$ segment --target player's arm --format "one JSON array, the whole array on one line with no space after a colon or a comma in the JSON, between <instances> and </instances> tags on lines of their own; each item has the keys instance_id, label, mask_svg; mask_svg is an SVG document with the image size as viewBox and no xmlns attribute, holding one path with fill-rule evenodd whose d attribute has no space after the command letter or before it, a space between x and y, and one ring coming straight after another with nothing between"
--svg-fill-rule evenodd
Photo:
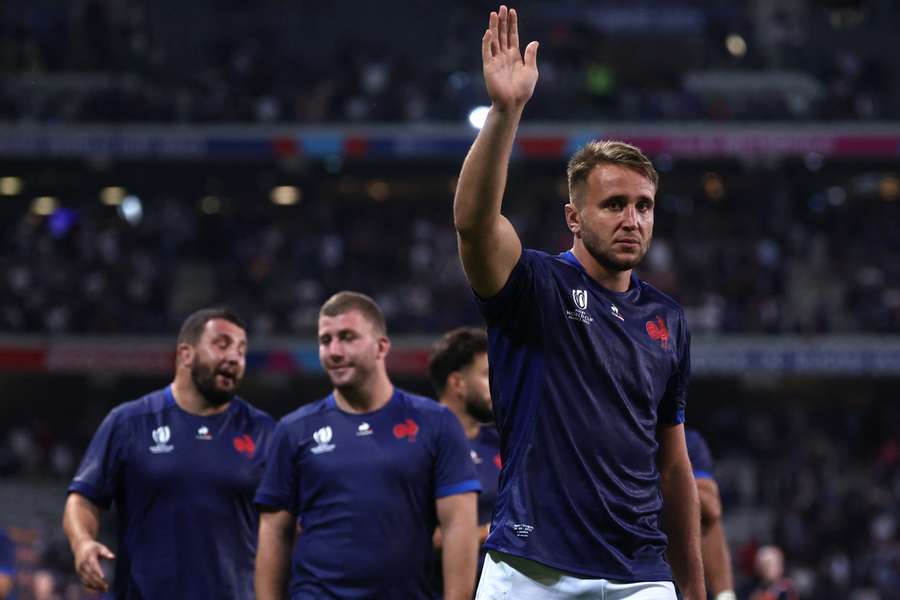
<instances>
[{"instance_id":1,"label":"player's arm","mask_svg":"<svg viewBox=\"0 0 900 600\"><path fill-rule=\"evenodd\" d=\"M287 585L291 553L297 528L295 516L287 510L263 510L260 515L259 533L255 572L255 591L257 600L280 600L286 597Z\"/></svg>"},{"instance_id":2,"label":"player's arm","mask_svg":"<svg viewBox=\"0 0 900 600\"><path fill-rule=\"evenodd\" d=\"M663 501L662 525L669 542L667 554L676 580L685 600L706 600L700 549L700 516L698 495L686 446L683 425L660 424L656 430L659 444L658 463Z\"/></svg>"},{"instance_id":3,"label":"player's arm","mask_svg":"<svg viewBox=\"0 0 900 600\"><path fill-rule=\"evenodd\" d=\"M473 289L484 298L491 297L502 289L521 255L521 243L512 225L500 212L514 140L523 109L533 92L538 76L536 60L538 42L532 42L525 48L524 59L520 53L516 12L501 5L499 12L491 12L489 26L482 39L483 72L487 90L492 102L486 121L463 163L454 200L454 221L458 236L459 250L465 272Z\"/></svg>"},{"instance_id":4,"label":"player's arm","mask_svg":"<svg viewBox=\"0 0 900 600\"><path fill-rule=\"evenodd\" d=\"M441 531L442 553L442 564L444 584L444 600L471 600L473 593L477 567L478 544L477 511L477 495L474 491L442 497L436 500L436 508Z\"/></svg>"},{"instance_id":5,"label":"player's arm","mask_svg":"<svg viewBox=\"0 0 900 600\"><path fill-rule=\"evenodd\" d=\"M76 493L69 493L66 503L63 518L63 528L68 540L75 559L75 570L83 585L90 589L107 592L108 585L100 563L100 559L114 559L115 555L104 545L97 541L100 524L100 508L86 497Z\"/></svg>"},{"instance_id":6,"label":"player's arm","mask_svg":"<svg viewBox=\"0 0 900 600\"><path fill-rule=\"evenodd\" d=\"M733 589L733 583L730 554L726 539L722 522L722 505L716 480L706 477L696 479L697 488L700 502L701 524L701 547L704 572L708 588L715 600L735 600Z\"/></svg>"}]
</instances>

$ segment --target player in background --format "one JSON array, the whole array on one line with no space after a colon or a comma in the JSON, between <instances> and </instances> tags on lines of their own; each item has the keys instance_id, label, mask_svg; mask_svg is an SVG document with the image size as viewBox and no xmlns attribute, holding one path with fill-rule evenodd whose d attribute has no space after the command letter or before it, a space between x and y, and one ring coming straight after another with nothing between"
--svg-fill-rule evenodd
<instances>
[{"instance_id":1,"label":"player in background","mask_svg":"<svg viewBox=\"0 0 900 600\"><path fill-rule=\"evenodd\" d=\"M477 471L482 489L478 502L479 548L487 538L495 503L501 466L499 450L499 435L493 424L493 415L491 403L487 354L487 336L483 329L471 327L460 327L447 333L434 345L429 361L429 376L438 396L439 402L448 407L461 423L469 443L470 455ZM440 546L441 536L439 528L435 537L435 544ZM479 560L479 574L484 555L480 551Z\"/></svg>"},{"instance_id":2,"label":"player in background","mask_svg":"<svg viewBox=\"0 0 900 600\"><path fill-rule=\"evenodd\" d=\"M213 308L196 311L185 320L177 339L174 382L165 388L111 410L95 434L70 486L62 523L74 555L76 571L87 589L106 591L109 586L100 561L115 560L114 598L122 599L143 598L195 598L252 599L258 516L252 500L263 471L268 441L275 421L235 395L244 376L247 345L245 326L238 316L226 309ZM118 543L116 554L97 540L101 512L115 502L118 514Z\"/></svg>"},{"instance_id":3,"label":"player in background","mask_svg":"<svg viewBox=\"0 0 900 600\"><path fill-rule=\"evenodd\" d=\"M491 15L482 40L483 73L492 108L462 166L454 203L454 218L463 266L488 326L492 400L501 438L503 472L477 598L554 598L675 599L673 576L687 600L705 599L699 539L699 503L686 449L683 428L685 396L689 375L689 337L682 307L635 276L631 272L644 256L652 238L658 176L651 162L635 147L617 142L588 143L570 159L568 170L570 200L563 211L573 238L573 249L556 256L522 248L517 232L501 212L509 161L522 112L537 83L537 42L532 42L520 53L516 12L503 6Z\"/></svg>"},{"instance_id":4,"label":"player in background","mask_svg":"<svg viewBox=\"0 0 900 600\"><path fill-rule=\"evenodd\" d=\"M722 520L722 505L718 487L714 474L714 462L707 443L699 431L686 427L685 434L688 453L691 463L700 501L701 533L701 551L707 590L714 600L736 600L734 588L730 553Z\"/></svg>"},{"instance_id":5,"label":"player in background","mask_svg":"<svg viewBox=\"0 0 900 600\"><path fill-rule=\"evenodd\" d=\"M390 348L384 317L372 298L355 292L341 292L326 301L319 312L318 337L320 361L333 386L333 393L284 417L276 427L266 472L255 499L262 509L255 586L259 600L283 599L289 578L288 596L293 599L377 598L381 600L414 600L434 597L430 587L433 553L432 534L439 523L443 533L442 562L445 600L470 600L474 585L477 551L476 494L480 487L461 425L445 406L393 387L384 364ZM303 531L295 538L297 518Z\"/></svg>"},{"instance_id":6,"label":"player in background","mask_svg":"<svg viewBox=\"0 0 900 600\"><path fill-rule=\"evenodd\" d=\"M757 551L755 559L755 568L756 580L750 593L746 596L747 600L798 600L798 595L791 580L784 576L784 556L782 550L773 544L760 547Z\"/></svg>"}]
</instances>

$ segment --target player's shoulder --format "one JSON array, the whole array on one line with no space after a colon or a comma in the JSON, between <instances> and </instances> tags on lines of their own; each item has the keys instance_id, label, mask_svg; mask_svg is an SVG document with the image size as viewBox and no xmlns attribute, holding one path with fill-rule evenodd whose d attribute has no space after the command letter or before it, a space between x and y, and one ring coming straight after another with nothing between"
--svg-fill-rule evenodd
<instances>
[{"instance_id":1,"label":"player's shoulder","mask_svg":"<svg viewBox=\"0 0 900 600\"><path fill-rule=\"evenodd\" d=\"M398 400L404 404L406 409L429 418L439 418L450 412L449 409L432 398L416 394L397 388L396 391Z\"/></svg>"},{"instance_id":2,"label":"player's shoulder","mask_svg":"<svg viewBox=\"0 0 900 600\"><path fill-rule=\"evenodd\" d=\"M119 420L125 420L165 412L171 409L174 404L167 387L149 393L137 399L125 402L115 407L110 413L109 417Z\"/></svg>"},{"instance_id":3,"label":"player's shoulder","mask_svg":"<svg viewBox=\"0 0 900 600\"><path fill-rule=\"evenodd\" d=\"M294 427L308 419L332 410L333 403L329 402L330 396L304 405L287 414L279 421L279 425L286 427Z\"/></svg>"},{"instance_id":4,"label":"player's shoulder","mask_svg":"<svg viewBox=\"0 0 900 600\"><path fill-rule=\"evenodd\" d=\"M237 405L236 410L248 419L262 426L274 426L275 422L274 418L268 413L254 406L244 399L236 396L232 401Z\"/></svg>"},{"instance_id":5,"label":"player's shoulder","mask_svg":"<svg viewBox=\"0 0 900 600\"><path fill-rule=\"evenodd\" d=\"M681 304L676 300L667 294L661 291L650 283L640 279L635 278L640 289L640 297L646 303L656 303L661 304L670 310L678 314L680 318L684 319L684 310Z\"/></svg>"}]
</instances>

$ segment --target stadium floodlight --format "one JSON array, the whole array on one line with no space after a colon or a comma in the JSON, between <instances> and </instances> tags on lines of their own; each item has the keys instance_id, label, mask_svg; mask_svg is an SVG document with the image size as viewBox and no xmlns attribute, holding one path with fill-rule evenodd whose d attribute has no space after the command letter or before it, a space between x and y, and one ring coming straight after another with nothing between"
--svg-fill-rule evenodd
<instances>
[{"instance_id":1,"label":"stadium floodlight","mask_svg":"<svg viewBox=\"0 0 900 600\"><path fill-rule=\"evenodd\" d=\"M6 177L0 177L0 195L7 196L14 196L20 194L23 188L23 182L21 178L8 176Z\"/></svg>"},{"instance_id":2,"label":"stadium floodlight","mask_svg":"<svg viewBox=\"0 0 900 600\"><path fill-rule=\"evenodd\" d=\"M730 55L736 58L743 58L746 54L747 50L747 46L746 42L742 36L738 34L731 34L726 37L725 44L726 48Z\"/></svg>"},{"instance_id":3,"label":"stadium floodlight","mask_svg":"<svg viewBox=\"0 0 900 600\"><path fill-rule=\"evenodd\" d=\"M479 130L483 127L489 110L489 106L478 106L471 110L468 116L468 120L471 126Z\"/></svg>"},{"instance_id":4,"label":"stadium floodlight","mask_svg":"<svg viewBox=\"0 0 900 600\"><path fill-rule=\"evenodd\" d=\"M143 217L143 210L141 201L136 195L127 195L122 200L118 207L118 212L120 216L130 224L134 226L139 224Z\"/></svg>"},{"instance_id":5,"label":"stadium floodlight","mask_svg":"<svg viewBox=\"0 0 900 600\"><path fill-rule=\"evenodd\" d=\"M54 213L58 207L58 202L57 198L50 196L41 196L36 198L32 201L31 208L31 212L37 215L44 216L48 216Z\"/></svg>"},{"instance_id":6,"label":"stadium floodlight","mask_svg":"<svg viewBox=\"0 0 900 600\"><path fill-rule=\"evenodd\" d=\"M293 186L277 186L271 190L271 200L274 204L283 206L294 205L300 201L301 193L297 187Z\"/></svg>"},{"instance_id":7,"label":"stadium floodlight","mask_svg":"<svg viewBox=\"0 0 900 600\"><path fill-rule=\"evenodd\" d=\"M119 206L127 195L127 191L125 188L118 186L109 186L103 188L100 193L100 199L103 204L109 206Z\"/></svg>"}]
</instances>

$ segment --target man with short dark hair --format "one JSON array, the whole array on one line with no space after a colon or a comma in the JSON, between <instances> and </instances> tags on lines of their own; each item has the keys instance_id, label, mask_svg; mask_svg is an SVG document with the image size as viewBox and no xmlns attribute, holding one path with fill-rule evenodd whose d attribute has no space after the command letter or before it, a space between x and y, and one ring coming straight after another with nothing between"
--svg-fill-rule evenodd
<instances>
[{"instance_id":1,"label":"man with short dark hair","mask_svg":"<svg viewBox=\"0 0 900 600\"><path fill-rule=\"evenodd\" d=\"M75 559L75 568L85 587L105 592L109 587L100 560L115 560L114 596L119 599L146 598L221 598L248 600L253 598L253 564L256 548L258 516L252 499L262 474L268 442L274 423L271 417L235 395L245 372L247 340L242 319L228 309L213 308L196 311L185 320L178 337L173 384L113 409L98 429L69 488L63 522ZM115 502L118 512L118 556L97 540L101 509L107 508Z\"/></svg>"},{"instance_id":2,"label":"man with short dark hair","mask_svg":"<svg viewBox=\"0 0 900 600\"><path fill-rule=\"evenodd\" d=\"M256 497L262 511L256 572L256 589L258 600L276 600L287 595L294 600L361 598L408 600L431 598L432 534L439 523L443 531L444 600L470 600L473 589L477 550L476 493L480 489L461 426L448 409L430 400L393 387L384 365L391 346L381 311L370 297L354 292L339 292L321 307L318 324L319 358L334 390L328 397L304 406L283 418L276 427L266 471Z\"/></svg>"},{"instance_id":3,"label":"man with short dark hair","mask_svg":"<svg viewBox=\"0 0 900 600\"><path fill-rule=\"evenodd\" d=\"M499 433L492 425L493 417L491 402L487 353L488 344L485 330L472 327L460 327L445 334L434 345L429 361L429 376L438 396L439 402L448 407L460 422L468 440L471 458L478 474L482 490L478 500L479 545L483 544L488 535L497 492L501 464L499 450ZM441 533L439 529L435 535L437 546L442 543ZM483 553L479 554L479 568L483 562Z\"/></svg>"},{"instance_id":4,"label":"man with short dark hair","mask_svg":"<svg viewBox=\"0 0 900 600\"><path fill-rule=\"evenodd\" d=\"M657 177L650 161L633 145L611 141L591 142L574 155L569 166L569 202L564 206L565 221L573 236L572 249L556 256L524 248L511 222L501 212L509 161L521 116L537 82L537 42L530 42L521 54L516 12L503 6L491 14L481 43L484 79L492 107L462 166L454 201L454 218L462 264L488 326L492 401L502 444L503 471L478 598L556 599L602 597L612 600L675 600L675 580L686 600L705 599L699 540L699 503L685 444L683 421L689 370L689 336L682 306L632 274L652 240Z\"/></svg>"}]
</instances>

